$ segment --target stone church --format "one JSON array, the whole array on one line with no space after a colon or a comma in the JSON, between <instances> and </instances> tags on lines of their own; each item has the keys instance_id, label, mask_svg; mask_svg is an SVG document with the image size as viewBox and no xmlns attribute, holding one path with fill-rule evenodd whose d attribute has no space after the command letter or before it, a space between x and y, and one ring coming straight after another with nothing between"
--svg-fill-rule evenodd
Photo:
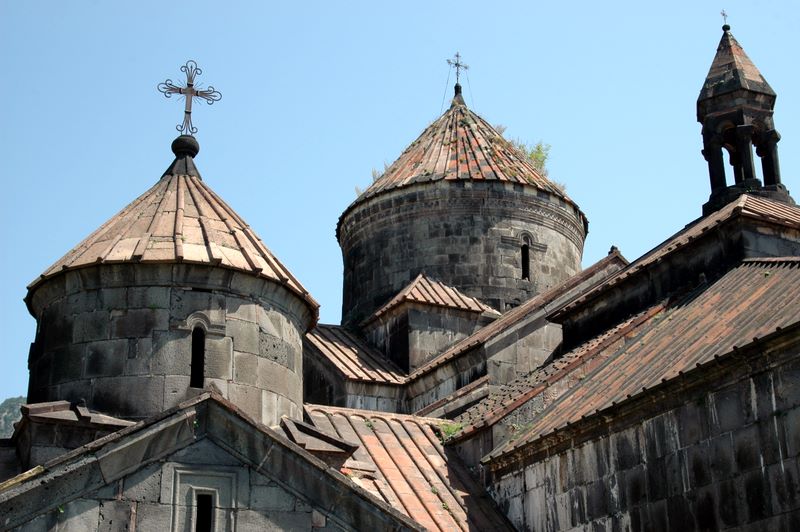
<instances>
[{"instance_id":1,"label":"stone church","mask_svg":"<svg viewBox=\"0 0 800 532\"><path fill-rule=\"evenodd\" d=\"M800 212L781 180L773 112L776 95L726 27L696 104L711 195L693 199L703 215L631 263L615 247L598 263L580 269L588 219L575 203L465 103L458 83L450 105L341 216L335 230L344 261L342 324L317 324L318 304L241 217L214 192L197 169L198 141L183 134L172 143L174 161L154 185L31 282L25 301L38 326L30 349L28 398L11 439L0 441L0 530L182 530L800 530Z\"/></svg>"}]
</instances>

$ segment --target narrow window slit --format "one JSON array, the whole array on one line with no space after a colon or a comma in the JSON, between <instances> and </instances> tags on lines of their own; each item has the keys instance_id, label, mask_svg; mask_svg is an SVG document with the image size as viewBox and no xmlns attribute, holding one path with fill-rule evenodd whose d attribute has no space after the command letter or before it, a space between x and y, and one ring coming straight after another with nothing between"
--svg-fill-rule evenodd
<instances>
[{"instance_id":1,"label":"narrow window slit","mask_svg":"<svg viewBox=\"0 0 800 532\"><path fill-rule=\"evenodd\" d=\"M522 279L526 280L530 280L530 248L527 243L522 246L521 252L522 272Z\"/></svg>"},{"instance_id":2,"label":"narrow window slit","mask_svg":"<svg viewBox=\"0 0 800 532\"><path fill-rule=\"evenodd\" d=\"M198 388L202 388L204 383L205 344L205 332L200 326L193 328L192 335L192 347L191 364L190 387Z\"/></svg>"}]
</instances>

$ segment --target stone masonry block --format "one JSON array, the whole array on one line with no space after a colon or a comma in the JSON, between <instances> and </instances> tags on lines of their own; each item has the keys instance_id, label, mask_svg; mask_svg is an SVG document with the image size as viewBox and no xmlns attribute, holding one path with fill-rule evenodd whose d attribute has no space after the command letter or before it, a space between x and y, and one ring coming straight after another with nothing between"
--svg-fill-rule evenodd
<instances>
[{"instance_id":1,"label":"stone masonry block","mask_svg":"<svg viewBox=\"0 0 800 532\"><path fill-rule=\"evenodd\" d=\"M128 355L129 343L126 339L91 342L86 348L86 365L85 376L89 377L122 375L124 371Z\"/></svg>"},{"instance_id":2,"label":"stone masonry block","mask_svg":"<svg viewBox=\"0 0 800 532\"><path fill-rule=\"evenodd\" d=\"M130 523L131 511L131 503L128 501L121 500L117 501L104 501L99 504L99 521L97 530L105 532L122 532L127 531Z\"/></svg>"},{"instance_id":3,"label":"stone masonry block","mask_svg":"<svg viewBox=\"0 0 800 532\"><path fill-rule=\"evenodd\" d=\"M251 508L254 509L272 511L290 511L294 510L296 498L293 495L282 488L275 485L271 486L253 485L251 488Z\"/></svg>"},{"instance_id":4,"label":"stone masonry block","mask_svg":"<svg viewBox=\"0 0 800 532\"><path fill-rule=\"evenodd\" d=\"M176 331L164 332L158 331L154 333L153 349L151 367L153 374L162 375L190 375L191 351L191 335L186 331Z\"/></svg>"},{"instance_id":5,"label":"stone masonry block","mask_svg":"<svg viewBox=\"0 0 800 532\"><path fill-rule=\"evenodd\" d=\"M153 331L165 331L169 329L169 311L165 309L132 309L112 318L112 335L116 338L138 338L152 335Z\"/></svg>"},{"instance_id":6,"label":"stone masonry block","mask_svg":"<svg viewBox=\"0 0 800 532\"><path fill-rule=\"evenodd\" d=\"M233 348L237 351L259 354L259 328L257 324L251 322L229 319L226 322L226 336L233 338Z\"/></svg>"},{"instance_id":7,"label":"stone masonry block","mask_svg":"<svg viewBox=\"0 0 800 532\"><path fill-rule=\"evenodd\" d=\"M233 383L229 383L228 388L228 396L229 400L248 414L255 419L259 419L262 411L262 394L260 389L254 387Z\"/></svg>"},{"instance_id":8,"label":"stone masonry block","mask_svg":"<svg viewBox=\"0 0 800 532\"><path fill-rule=\"evenodd\" d=\"M123 309L127 308L127 288L106 288L98 290L98 298L97 302L100 307L107 310Z\"/></svg>"},{"instance_id":9,"label":"stone masonry block","mask_svg":"<svg viewBox=\"0 0 800 532\"><path fill-rule=\"evenodd\" d=\"M234 352L234 380L240 384L256 385L258 374L258 360L264 360L257 356L249 353Z\"/></svg>"},{"instance_id":10,"label":"stone masonry block","mask_svg":"<svg viewBox=\"0 0 800 532\"><path fill-rule=\"evenodd\" d=\"M259 357L257 363L257 375L256 386L260 388L268 390L288 396L294 396L302 387L300 376L281 365L275 363L270 360Z\"/></svg>"},{"instance_id":11,"label":"stone masonry block","mask_svg":"<svg viewBox=\"0 0 800 532\"><path fill-rule=\"evenodd\" d=\"M133 288L129 288L127 294L127 304L128 308L145 308L154 309L159 308L166 309L170 308L171 289L167 287L137 287Z\"/></svg>"},{"instance_id":12,"label":"stone masonry block","mask_svg":"<svg viewBox=\"0 0 800 532\"><path fill-rule=\"evenodd\" d=\"M73 341L77 343L91 341L109 339L109 334L110 314L105 311L94 311L78 314L75 318L73 324L73 333L72 335Z\"/></svg>"},{"instance_id":13,"label":"stone masonry block","mask_svg":"<svg viewBox=\"0 0 800 532\"><path fill-rule=\"evenodd\" d=\"M155 414L163 410L163 400L164 378L156 376L144 376L140 377L111 377L95 379L91 407L105 413L115 416L142 418Z\"/></svg>"},{"instance_id":14,"label":"stone masonry block","mask_svg":"<svg viewBox=\"0 0 800 532\"><path fill-rule=\"evenodd\" d=\"M162 470L161 463L157 462L144 467L124 478L123 483L123 497L128 500L135 501L142 503L154 503L158 502L161 492Z\"/></svg>"},{"instance_id":15,"label":"stone masonry block","mask_svg":"<svg viewBox=\"0 0 800 532\"><path fill-rule=\"evenodd\" d=\"M227 337L219 338L207 337L205 341L205 376L214 378L227 379L231 378L232 373L233 339Z\"/></svg>"},{"instance_id":16,"label":"stone masonry block","mask_svg":"<svg viewBox=\"0 0 800 532\"><path fill-rule=\"evenodd\" d=\"M187 399L187 392L190 382L190 377L181 375L167 375L164 380L163 403L163 408L168 409L178 405L181 402Z\"/></svg>"},{"instance_id":17,"label":"stone masonry block","mask_svg":"<svg viewBox=\"0 0 800 532\"><path fill-rule=\"evenodd\" d=\"M136 530L150 530L154 531L159 530L171 530L172 526L172 509L171 505L154 504L146 503L137 504Z\"/></svg>"},{"instance_id":18,"label":"stone masonry block","mask_svg":"<svg viewBox=\"0 0 800 532\"><path fill-rule=\"evenodd\" d=\"M257 309L259 305L250 300L230 296L226 298L226 303L227 317L254 323L258 323L258 314Z\"/></svg>"}]
</instances>

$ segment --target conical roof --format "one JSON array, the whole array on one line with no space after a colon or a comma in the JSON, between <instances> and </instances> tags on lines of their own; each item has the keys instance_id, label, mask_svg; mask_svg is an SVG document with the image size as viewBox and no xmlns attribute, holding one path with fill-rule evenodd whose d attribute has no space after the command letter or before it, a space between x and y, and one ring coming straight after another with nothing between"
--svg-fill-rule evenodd
<instances>
[{"instance_id":1,"label":"conical roof","mask_svg":"<svg viewBox=\"0 0 800 532\"><path fill-rule=\"evenodd\" d=\"M774 97L775 93L731 33L730 26L726 25L723 28L723 34L713 61L698 98L699 101L739 90L745 90L764 94Z\"/></svg>"},{"instance_id":2,"label":"conical roof","mask_svg":"<svg viewBox=\"0 0 800 532\"><path fill-rule=\"evenodd\" d=\"M455 96L449 109L426 129L372 185L357 199L355 203L385 191L418 183L442 180L504 181L532 186L571 202L562 190L538 172L523 154L481 117L467 108L461 95L460 86L456 85Z\"/></svg>"},{"instance_id":3,"label":"conical roof","mask_svg":"<svg viewBox=\"0 0 800 532\"><path fill-rule=\"evenodd\" d=\"M145 264L160 263L180 263L203 264L228 268L275 281L284 285L301 297L316 311L318 305L308 292L274 256L245 221L204 183L193 161L200 148L193 136L180 136L171 145L176 158L158 182L105 223L60 259L29 285L29 294L45 280L62 272L98 264L133 263Z\"/></svg>"}]
</instances>

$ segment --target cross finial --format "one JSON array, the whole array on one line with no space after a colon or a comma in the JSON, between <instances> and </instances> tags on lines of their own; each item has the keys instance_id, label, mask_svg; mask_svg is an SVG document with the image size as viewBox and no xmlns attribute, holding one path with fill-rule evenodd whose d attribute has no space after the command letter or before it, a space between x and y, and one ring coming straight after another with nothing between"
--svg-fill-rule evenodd
<instances>
[{"instance_id":1,"label":"cross finial","mask_svg":"<svg viewBox=\"0 0 800 532\"><path fill-rule=\"evenodd\" d=\"M461 61L461 57L459 52L455 52L454 60L447 59L447 63L452 67L456 69L456 83L459 84L460 72L461 69L468 70L469 66L462 62Z\"/></svg>"},{"instance_id":2,"label":"cross finial","mask_svg":"<svg viewBox=\"0 0 800 532\"><path fill-rule=\"evenodd\" d=\"M723 9L720 13L720 14L723 18L724 24L727 25L727 20L728 16L727 12Z\"/></svg>"},{"instance_id":3,"label":"cross finial","mask_svg":"<svg viewBox=\"0 0 800 532\"><path fill-rule=\"evenodd\" d=\"M170 78L156 87L168 98L173 94L179 94L184 96L185 100L185 106L183 123L176 126L176 129L185 135L193 135L197 132L197 128L193 126L191 117L192 107L192 101L196 98L200 98L206 101L210 105L221 99L221 93L215 90L213 86L203 89L195 87L195 80L197 76L202 74L202 71L194 60L189 60L185 65L181 67L181 71L186 74L186 87L176 86Z\"/></svg>"}]
</instances>

